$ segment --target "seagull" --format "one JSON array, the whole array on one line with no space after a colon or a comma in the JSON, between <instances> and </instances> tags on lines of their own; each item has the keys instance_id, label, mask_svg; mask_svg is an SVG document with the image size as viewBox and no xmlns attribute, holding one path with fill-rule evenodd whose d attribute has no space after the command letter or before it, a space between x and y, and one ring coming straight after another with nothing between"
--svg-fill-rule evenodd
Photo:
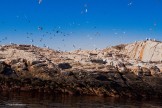
<instances>
[{"instance_id":1,"label":"seagull","mask_svg":"<svg viewBox=\"0 0 162 108\"><path fill-rule=\"evenodd\" d=\"M29 41L34 42L34 40L32 39Z\"/></svg>"},{"instance_id":2,"label":"seagull","mask_svg":"<svg viewBox=\"0 0 162 108\"><path fill-rule=\"evenodd\" d=\"M40 41L41 43L43 39L41 37Z\"/></svg>"},{"instance_id":3,"label":"seagull","mask_svg":"<svg viewBox=\"0 0 162 108\"><path fill-rule=\"evenodd\" d=\"M88 11L88 9L85 9L85 13L89 12Z\"/></svg>"},{"instance_id":4,"label":"seagull","mask_svg":"<svg viewBox=\"0 0 162 108\"><path fill-rule=\"evenodd\" d=\"M132 2L128 3L128 6L131 6L132 4Z\"/></svg>"},{"instance_id":5,"label":"seagull","mask_svg":"<svg viewBox=\"0 0 162 108\"><path fill-rule=\"evenodd\" d=\"M42 2L42 0L38 0L38 3L41 4Z\"/></svg>"},{"instance_id":6,"label":"seagull","mask_svg":"<svg viewBox=\"0 0 162 108\"><path fill-rule=\"evenodd\" d=\"M38 30L43 30L43 27L40 27L39 25Z\"/></svg>"}]
</instances>

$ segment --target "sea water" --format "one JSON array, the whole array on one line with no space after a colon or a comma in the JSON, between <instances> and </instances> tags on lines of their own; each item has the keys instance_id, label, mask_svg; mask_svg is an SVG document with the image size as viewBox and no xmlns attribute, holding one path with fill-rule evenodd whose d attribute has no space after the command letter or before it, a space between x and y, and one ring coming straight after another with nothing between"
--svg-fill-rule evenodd
<instances>
[{"instance_id":1,"label":"sea water","mask_svg":"<svg viewBox=\"0 0 162 108\"><path fill-rule=\"evenodd\" d=\"M46 94L28 93L0 93L0 108L161 108L162 106L162 101L160 100L139 100L120 98L105 97L87 96L77 96L65 95L61 95L57 94L57 95Z\"/></svg>"}]
</instances>

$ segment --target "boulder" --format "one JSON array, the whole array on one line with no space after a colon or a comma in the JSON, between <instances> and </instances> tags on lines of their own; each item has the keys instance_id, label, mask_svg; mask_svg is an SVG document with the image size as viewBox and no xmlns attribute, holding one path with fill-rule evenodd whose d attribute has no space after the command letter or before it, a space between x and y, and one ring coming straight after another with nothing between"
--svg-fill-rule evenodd
<instances>
[{"instance_id":1,"label":"boulder","mask_svg":"<svg viewBox=\"0 0 162 108\"><path fill-rule=\"evenodd\" d=\"M65 69L69 69L73 67L68 63L61 63L57 65L59 66L58 67L64 70Z\"/></svg>"},{"instance_id":2,"label":"boulder","mask_svg":"<svg viewBox=\"0 0 162 108\"><path fill-rule=\"evenodd\" d=\"M5 62L1 62L0 65L0 74L6 75L9 76L13 74L14 72L11 68L9 64L8 66Z\"/></svg>"}]
</instances>

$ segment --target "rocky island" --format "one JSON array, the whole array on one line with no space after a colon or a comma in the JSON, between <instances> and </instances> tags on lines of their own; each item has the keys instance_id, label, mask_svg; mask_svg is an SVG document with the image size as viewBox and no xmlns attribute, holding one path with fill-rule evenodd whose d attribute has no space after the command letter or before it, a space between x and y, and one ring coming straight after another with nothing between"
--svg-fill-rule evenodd
<instances>
[{"instance_id":1,"label":"rocky island","mask_svg":"<svg viewBox=\"0 0 162 108\"><path fill-rule=\"evenodd\" d=\"M0 92L8 91L25 92L57 93L61 94L82 95L103 96L120 97L143 98L151 98L149 97L162 98L162 42L153 40L147 40L145 41L140 41L129 44L123 44L106 48L101 50L77 50L69 52L65 52L53 50L48 48L41 48L31 45L19 45L15 44L7 45L0 45Z\"/></svg>"}]
</instances>

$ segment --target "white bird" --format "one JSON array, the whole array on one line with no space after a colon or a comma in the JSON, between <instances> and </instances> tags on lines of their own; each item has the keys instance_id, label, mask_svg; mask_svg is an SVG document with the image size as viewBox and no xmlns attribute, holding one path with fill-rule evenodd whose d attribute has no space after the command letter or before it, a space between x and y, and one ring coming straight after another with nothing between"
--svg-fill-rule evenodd
<instances>
[{"instance_id":1,"label":"white bird","mask_svg":"<svg viewBox=\"0 0 162 108\"><path fill-rule=\"evenodd\" d=\"M131 6L132 4L132 2L128 3L128 6Z\"/></svg>"},{"instance_id":2,"label":"white bird","mask_svg":"<svg viewBox=\"0 0 162 108\"><path fill-rule=\"evenodd\" d=\"M88 11L88 9L85 9L85 13L89 12Z\"/></svg>"},{"instance_id":3,"label":"white bird","mask_svg":"<svg viewBox=\"0 0 162 108\"><path fill-rule=\"evenodd\" d=\"M42 2L42 0L38 0L38 3L41 4Z\"/></svg>"},{"instance_id":4,"label":"white bird","mask_svg":"<svg viewBox=\"0 0 162 108\"><path fill-rule=\"evenodd\" d=\"M29 41L34 42L34 40L32 39Z\"/></svg>"}]
</instances>

